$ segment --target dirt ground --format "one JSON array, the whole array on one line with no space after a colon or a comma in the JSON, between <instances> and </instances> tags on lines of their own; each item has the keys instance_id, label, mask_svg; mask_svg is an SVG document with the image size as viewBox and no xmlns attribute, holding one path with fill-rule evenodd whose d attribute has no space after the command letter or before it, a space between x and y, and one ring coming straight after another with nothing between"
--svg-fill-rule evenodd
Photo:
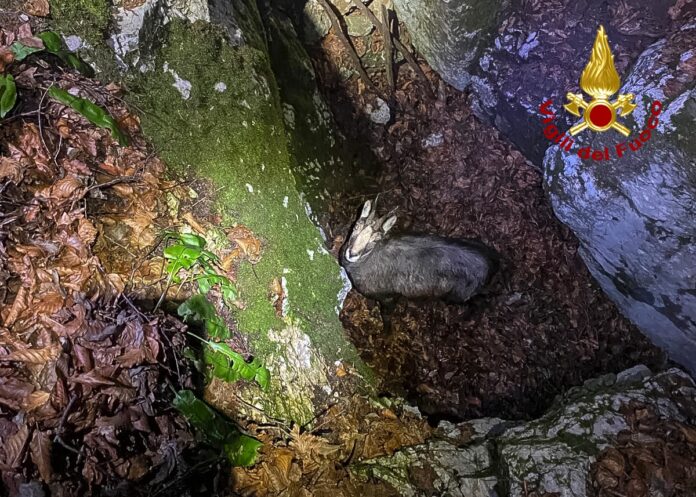
<instances>
[{"instance_id":1,"label":"dirt ground","mask_svg":"<svg viewBox=\"0 0 696 497\"><path fill-rule=\"evenodd\" d=\"M361 203L378 193L382 212L398 206L399 220L394 231L438 234L455 238L477 238L498 249L504 261L487 294L458 307L438 302L415 303L401 300L393 314L391 329L383 329L378 304L352 291L342 313L342 321L367 362L381 375L385 392L404 395L433 417L467 418L485 415L522 419L540 414L560 392L589 378L642 363L659 368L664 356L624 318L592 279L578 254L578 241L555 217L543 190L541 171L530 163L493 128L474 117L466 95L446 85L420 60L437 98L430 100L408 65L400 64L392 105L392 120L385 126L370 121L368 113L376 98L356 75L342 82L338 68L352 67L345 48L332 33L312 53L319 79L342 132L350 142L367 144L375 157L375 166L362 166L352 173L365 176L368 186L362 191L335 194L329 229L336 253L347 235ZM389 94L383 72L372 71L371 77L384 94ZM373 36L370 50L382 50L378 34Z\"/></svg>"}]
</instances>

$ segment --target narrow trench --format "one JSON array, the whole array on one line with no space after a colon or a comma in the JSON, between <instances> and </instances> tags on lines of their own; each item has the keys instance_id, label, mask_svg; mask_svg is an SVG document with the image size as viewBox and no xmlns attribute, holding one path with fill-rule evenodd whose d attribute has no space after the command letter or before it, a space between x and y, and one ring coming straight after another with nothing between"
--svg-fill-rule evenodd
<instances>
[{"instance_id":1,"label":"narrow trench","mask_svg":"<svg viewBox=\"0 0 696 497\"><path fill-rule=\"evenodd\" d=\"M456 238L477 238L496 248L503 255L502 267L486 293L463 305L400 300L392 314L390 327L384 330L378 303L351 291L341 314L342 323L366 362L379 374L384 392L406 397L432 418L460 419L484 416L524 419L541 414L558 394L587 379L642 363L655 368L664 362L663 355L624 318L594 282L578 254L578 240L555 218L543 189L541 171L528 161L496 130L473 116L467 95L448 86L420 60L438 98L431 100L406 64L398 63L391 119L386 125L374 123L368 115L379 103L356 75L344 81L340 75L352 64L339 40L331 32L319 45L308 47L323 93L347 142L356 148L356 156L373 155L373 161L356 161L355 170L340 171L343 175L360 178L361 187L332 195L326 232L336 255L347 236L361 204L379 194L379 212L398 208L397 232L430 233ZM371 46L363 47L359 38L353 40L359 53L382 51L380 36L373 33ZM370 78L387 94L384 71L370 71Z\"/></svg>"}]
</instances>

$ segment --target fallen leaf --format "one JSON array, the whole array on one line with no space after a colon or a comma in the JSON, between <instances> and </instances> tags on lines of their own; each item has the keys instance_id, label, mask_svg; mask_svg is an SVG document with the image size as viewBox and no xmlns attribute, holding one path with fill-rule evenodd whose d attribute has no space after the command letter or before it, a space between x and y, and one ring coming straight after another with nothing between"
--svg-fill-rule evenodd
<instances>
[{"instance_id":1,"label":"fallen leaf","mask_svg":"<svg viewBox=\"0 0 696 497\"><path fill-rule=\"evenodd\" d=\"M24 5L24 10L27 14L35 16L44 17L48 16L50 9L49 5L48 0L27 0Z\"/></svg>"}]
</instances>

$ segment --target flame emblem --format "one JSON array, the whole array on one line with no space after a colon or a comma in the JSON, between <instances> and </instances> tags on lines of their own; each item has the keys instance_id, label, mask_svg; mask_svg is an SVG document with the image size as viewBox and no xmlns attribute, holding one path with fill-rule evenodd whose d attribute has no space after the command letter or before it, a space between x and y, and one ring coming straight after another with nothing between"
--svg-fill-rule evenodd
<instances>
[{"instance_id":1,"label":"flame emblem","mask_svg":"<svg viewBox=\"0 0 696 497\"><path fill-rule=\"evenodd\" d=\"M614 64L614 60L604 28L600 26L594 43L589 61L582 73L580 80L580 86L582 90L593 98L589 103L584 101L583 94L567 93L566 97L569 101L563 106L567 111L581 118L580 108L584 110L582 114L583 120L569 129L570 135L575 135L588 128L598 132L602 132L612 128L627 137L631 133L627 127L617 122L617 115L624 117L629 115L636 107L633 94L620 94L613 103L608 100L620 89L621 81Z\"/></svg>"}]
</instances>

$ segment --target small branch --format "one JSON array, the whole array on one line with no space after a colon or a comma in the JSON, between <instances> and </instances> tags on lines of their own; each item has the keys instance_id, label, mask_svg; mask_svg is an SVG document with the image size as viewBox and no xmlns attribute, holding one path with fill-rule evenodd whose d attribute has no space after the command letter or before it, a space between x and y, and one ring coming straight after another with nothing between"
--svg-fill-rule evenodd
<instances>
[{"instance_id":1,"label":"small branch","mask_svg":"<svg viewBox=\"0 0 696 497\"><path fill-rule=\"evenodd\" d=\"M120 183L129 183L138 181L141 178L130 176L123 176L107 182L93 185L86 190L86 194L90 192L97 189L106 188L113 186Z\"/></svg>"},{"instance_id":2,"label":"small branch","mask_svg":"<svg viewBox=\"0 0 696 497\"><path fill-rule=\"evenodd\" d=\"M425 86L428 97L434 100L435 96L429 81L418 64L415 58L400 40L398 37L394 36L392 39L394 45L402 54L417 76ZM367 16L372 23L380 32L384 32L384 29L381 23L367 6L360 0L352 0L355 5Z\"/></svg>"},{"instance_id":3,"label":"small branch","mask_svg":"<svg viewBox=\"0 0 696 497\"><path fill-rule=\"evenodd\" d=\"M386 67L386 74L390 94L393 93L395 88L395 80L393 66L393 51L391 27L389 12L386 5L382 5L382 21L383 25L382 34L384 45L384 52ZM356 0L360 3L363 3L359 0Z\"/></svg>"},{"instance_id":4,"label":"small branch","mask_svg":"<svg viewBox=\"0 0 696 497\"><path fill-rule=\"evenodd\" d=\"M348 52L353 63L361 78L372 92L378 95L380 98L384 98L367 74L361 63L360 59L348 38L343 31L338 18L329 0L318 0L330 18L334 30Z\"/></svg>"}]
</instances>

